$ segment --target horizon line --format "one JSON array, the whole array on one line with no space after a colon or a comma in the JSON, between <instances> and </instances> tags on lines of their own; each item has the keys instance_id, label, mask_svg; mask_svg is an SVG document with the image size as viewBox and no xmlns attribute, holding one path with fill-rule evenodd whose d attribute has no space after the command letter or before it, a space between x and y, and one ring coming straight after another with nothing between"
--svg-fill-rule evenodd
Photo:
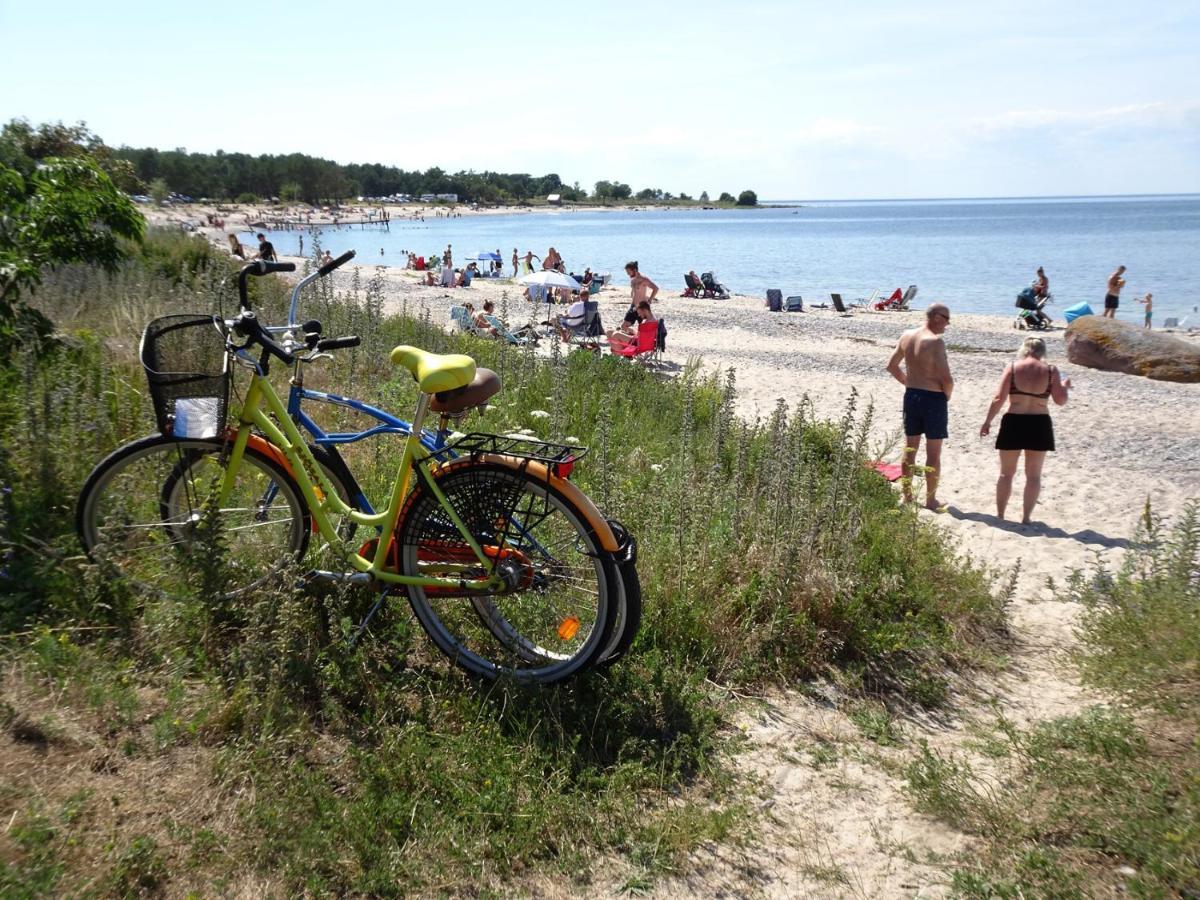
<instances>
[{"instance_id":1,"label":"horizon line","mask_svg":"<svg viewBox=\"0 0 1200 900\"><path fill-rule=\"evenodd\" d=\"M990 196L895 197L855 198L808 198L768 199L759 201L759 205L793 203L846 203L911 202L1017 200L1111 199L1133 198L1192 197L1200 197L1200 192L1185 191L1181 192L1140 192L1109 194L1028 195Z\"/></svg>"}]
</instances>

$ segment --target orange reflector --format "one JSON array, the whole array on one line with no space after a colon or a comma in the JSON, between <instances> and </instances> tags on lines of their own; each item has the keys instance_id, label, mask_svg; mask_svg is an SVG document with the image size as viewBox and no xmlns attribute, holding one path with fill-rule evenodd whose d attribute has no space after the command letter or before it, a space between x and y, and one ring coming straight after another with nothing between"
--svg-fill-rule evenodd
<instances>
[{"instance_id":1,"label":"orange reflector","mask_svg":"<svg viewBox=\"0 0 1200 900\"><path fill-rule=\"evenodd\" d=\"M564 619L560 624L557 630L559 637L563 640L571 640L578 633L581 623L578 617L572 615Z\"/></svg>"}]
</instances>

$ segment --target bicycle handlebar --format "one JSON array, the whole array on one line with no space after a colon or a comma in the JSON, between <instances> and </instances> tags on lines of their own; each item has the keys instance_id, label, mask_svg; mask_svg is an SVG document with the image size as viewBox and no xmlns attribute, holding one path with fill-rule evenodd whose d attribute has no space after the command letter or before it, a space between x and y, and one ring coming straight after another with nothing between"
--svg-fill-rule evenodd
<instances>
[{"instance_id":1,"label":"bicycle handlebar","mask_svg":"<svg viewBox=\"0 0 1200 900\"><path fill-rule=\"evenodd\" d=\"M317 271L318 277L323 277L355 257L357 252L354 250L349 250L341 256L322 266Z\"/></svg>"},{"instance_id":2,"label":"bicycle handlebar","mask_svg":"<svg viewBox=\"0 0 1200 900\"><path fill-rule=\"evenodd\" d=\"M245 309L237 318L230 323L233 331L243 337L247 338L248 342L258 344L269 353L288 365L294 364L295 356L286 350L268 334L252 311Z\"/></svg>"},{"instance_id":3,"label":"bicycle handlebar","mask_svg":"<svg viewBox=\"0 0 1200 900\"><path fill-rule=\"evenodd\" d=\"M300 293L307 286L318 279L323 277L355 257L356 251L350 250L301 279L293 288L290 301L287 328L293 328L298 324L297 319L299 304Z\"/></svg>"},{"instance_id":4,"label":"bicycle handlebar","mask_svg":"<svg viewBox=\"0 0 1200 900\"><path fill-rule=\"evenodd\" d=\"M316 351L323 351L355 347L361 345L361 338L355 335L342 337L323 339L319 340L316 344Z\"/></svg>"},{"instance_id":5,"label":"bicycle handlebar","mask_svg":"<svg viewBox=\"0 0 1200 900\"><path fill-rule=\"evenodd\" d=\"M270 273L295 271L295 264L290 262L272 262L264 260L255 260L242 267L238 277L239 302L242 310L250 311L247 289L247 277L252 276L262 276Z\"/></svg>"}]
</instances>

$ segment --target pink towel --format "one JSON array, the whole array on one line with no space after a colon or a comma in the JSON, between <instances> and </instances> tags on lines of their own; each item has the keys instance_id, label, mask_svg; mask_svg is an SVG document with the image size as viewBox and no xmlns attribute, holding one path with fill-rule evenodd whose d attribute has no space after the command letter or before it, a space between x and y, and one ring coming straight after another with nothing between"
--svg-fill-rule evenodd
<instances>
[{"instance_id":1,"label":"pink towel","mask_svg":"<svg viewBox=\"0 0 1200 900\"><path fill-rule=\"evenodd\" d=\"M889 482L893 482L902 477L902 465L898 463L891 463L876 462L867 464L886 478Z\"/></svg>"}]
</instances>

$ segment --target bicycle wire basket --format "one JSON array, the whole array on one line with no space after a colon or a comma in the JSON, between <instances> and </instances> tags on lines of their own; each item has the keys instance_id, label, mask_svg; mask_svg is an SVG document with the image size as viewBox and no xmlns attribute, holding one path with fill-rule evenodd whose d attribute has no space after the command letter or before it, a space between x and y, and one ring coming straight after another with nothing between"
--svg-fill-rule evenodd
<instances>
[{"instance_id":1,"label":"bicycle wire basket","mask_svg":"<svg viewBox=\"0 0 1200 900\"><path fill-rule=\"evenodd\" d=\"M214 437L223 432L228 409L231 375L225 337L214 315L183 314L156 318L146 328L142 338L140 356L147 378L159 430L164 434L196 438Z\"/></svg>"}]
</instances>

